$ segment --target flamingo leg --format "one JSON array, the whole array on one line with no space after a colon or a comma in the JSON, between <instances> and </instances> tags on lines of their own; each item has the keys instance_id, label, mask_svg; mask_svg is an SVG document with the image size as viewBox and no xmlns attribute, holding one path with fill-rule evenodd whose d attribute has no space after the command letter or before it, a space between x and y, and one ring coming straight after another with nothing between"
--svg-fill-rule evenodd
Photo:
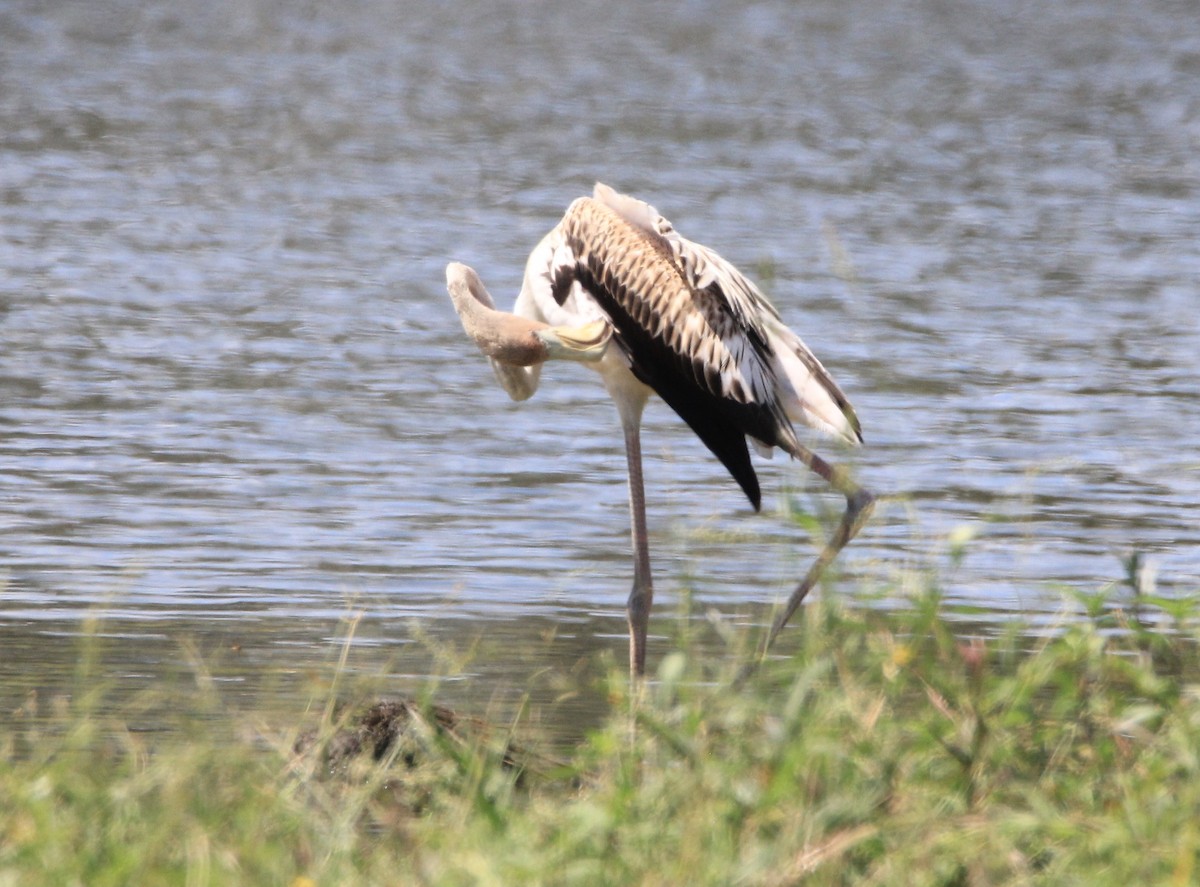
<instances>
[{"instance_id":1,"label":"flamingo leg","mask_svg":"<svg viewBox=\"0 0 1200 887\"><path fill-rule=\"evenodd\" d=\"M632 678L643 676L645 669L647 630L653 598L652 578L650 565L640 438L640 418L622 415L628 470L629 492L634 570L633 587L627 603L627 617L630 634L630 670Z\"/></svg>"},{"instance_id":2,"label":"flamingo leg","mask_svg":"<svg viewBox=\"0 0 1200 887\"><path fill-rule=\"evenodd\" d=\"M774 620L763 645L761 653L765 656L778 634L794 614L828 566L868 520L873 510L876 498L871 492L853 482L844 469L832 465L810 450L801 447L795 455L811 470L823 478L835 489L846 497L847 507L833 535L817 556L804 577L793 591L785 605Z\"/></svg>"}]
</instances>

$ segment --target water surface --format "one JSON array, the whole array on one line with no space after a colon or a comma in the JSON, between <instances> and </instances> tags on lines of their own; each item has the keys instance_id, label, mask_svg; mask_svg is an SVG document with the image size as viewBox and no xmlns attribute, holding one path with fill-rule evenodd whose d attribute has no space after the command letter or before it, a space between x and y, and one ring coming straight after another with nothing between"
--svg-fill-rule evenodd
<instances>
[{"instance_id":1,"label":"water surface","mask_svg":"<svg viewBox=\"0 0 1200 887\"><path fill-rule=\"evenodd\" d=\"M333 2L29 3L0 8L0 665L0 712L13 711L30 692L70 683L87 614L104 613L103 675L120 687L148 686L187 659L182 650L219 651L230 684L310 692L301 676L336 659L348 614L360 614L351 665L406 681L440 667L414 623L467 647L476 636L509 639L461 672L521 683L532 656L562 670L600 648L623 655L623 604L630 576L623 456L615 413L586 367L552 366L533 402L510 404L464 337L443 290L447 260L470 262L504 304L515 295L527 250L597 178L654 202L687 236L713 246L757 279L853 398L869 445L851 454L821 443L872 488L895 497L842 559L843 588L902 603L904 571L945 562L946 534L966 525L979 530L962 564L942 576L950 598L996 612L1058 610L1062 585L1092 591L1122 578L1122 556L1145 552L1165 593L1192 594L1200 583L1200 328L1200 20L1187 2L877 2L622 4ZM778 510L792 496L808 509L829 501L796 464L760 462L766 513L755 517L720 467L663 404L652 404L646 419L648 490L660 610L670 614L681 586L729 618L758 622L800 572L812 548Z\"/></svg>"}]
</instances>

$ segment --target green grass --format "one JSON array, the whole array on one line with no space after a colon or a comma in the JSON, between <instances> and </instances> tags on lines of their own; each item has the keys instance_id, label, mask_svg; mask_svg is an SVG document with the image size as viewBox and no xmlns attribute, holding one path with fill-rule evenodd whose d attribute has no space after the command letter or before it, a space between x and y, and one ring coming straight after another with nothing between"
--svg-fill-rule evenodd
<instances>
[{"instance_id":1,"label":"green grass","mask_svg":"<svg viewBox=\"0 0 1200 887\"><path fill-rule=\"evenodd\" d=\"M739 658L704 655L686 625L636 705L618 668L591 690L611 699L612 718L576 748L550 753L522 725L440 725L430 699L380 756L337 754L361 705L312 717L305 753L293 752L298 731L230 727L217 692L200 682L195 717L167 735L134 734L87 697L0 738L0 885L7 885L690 884L1114 885L1196 883L1200 876L1200 657L1196 603L1142 599L1143 612L1162 616L1162 626L1147 627L1107 595L1075 596L1082 613L1038 637L1016 622L983 638L929 593L908 610L887 612L826 602L809 604L788 630L788 651L736 690L730 686Z\"/></svg>"}]
</instances>

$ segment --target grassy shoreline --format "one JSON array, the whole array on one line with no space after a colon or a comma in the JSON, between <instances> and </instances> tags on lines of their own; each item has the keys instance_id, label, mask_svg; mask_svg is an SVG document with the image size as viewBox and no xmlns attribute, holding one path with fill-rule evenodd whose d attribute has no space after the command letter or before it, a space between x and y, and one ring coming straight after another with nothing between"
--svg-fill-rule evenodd
<instances>
[{"instance_id":1,"label":"grassy shoreline","mask_svg":"<svg viewBox=\"0 0 1200 887\"><path fill-rule=\"evenodd\" d=\"M594 689L611 700L610 721L565 754L535 736L527 718L488 726L459 717L448 730L432 699L418 700L407 725L359 755L345 753L346 732L367 705L315 706L311 721L289 729L261 724L231 727L216 690L201 686L187 727L167 735L139 735L86 696L30 726L0 736L0 885L307 884L1191 884L1200 873L1200 604L1161 601L1160 624L1148 625L1104 596L1076 596L1087 615L1035 637L1015 621L992 637L969 637L932 592L905 612L856 609L827 599L809 605L790 630L789 651L735 691L736 656L717 662L697 651L687 626L636 703L617 668Z\"/></svg>"}]
</instances>

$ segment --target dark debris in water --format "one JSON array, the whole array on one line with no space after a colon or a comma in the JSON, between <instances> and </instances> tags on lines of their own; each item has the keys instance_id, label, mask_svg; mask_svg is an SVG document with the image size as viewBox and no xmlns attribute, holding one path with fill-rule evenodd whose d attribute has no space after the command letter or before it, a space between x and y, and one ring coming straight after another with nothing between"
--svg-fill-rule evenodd
<instances>
[{"instance_id":1,"label":"dark debris in water","mask_svg":"<svg viewBox=\"0 0 1200 887\"><path fill-rule=\"evenodd\" d=\"M519 786L531 773L546 774L557 765L545 755L514 740L509 729L489 723L484 719L463 715L445 706L422 703L410 698L379 700L358 713L342 712L336 723L344 724L331 731L318 728L305 731L296 740L293 749L299 758L318 757L321 768L332 775L355 773L363 764L415 771L451 765L452 769L466 770L469 761L482 757L491 759L505 771L513 774Z\"/></svg>"}]
</instances>

